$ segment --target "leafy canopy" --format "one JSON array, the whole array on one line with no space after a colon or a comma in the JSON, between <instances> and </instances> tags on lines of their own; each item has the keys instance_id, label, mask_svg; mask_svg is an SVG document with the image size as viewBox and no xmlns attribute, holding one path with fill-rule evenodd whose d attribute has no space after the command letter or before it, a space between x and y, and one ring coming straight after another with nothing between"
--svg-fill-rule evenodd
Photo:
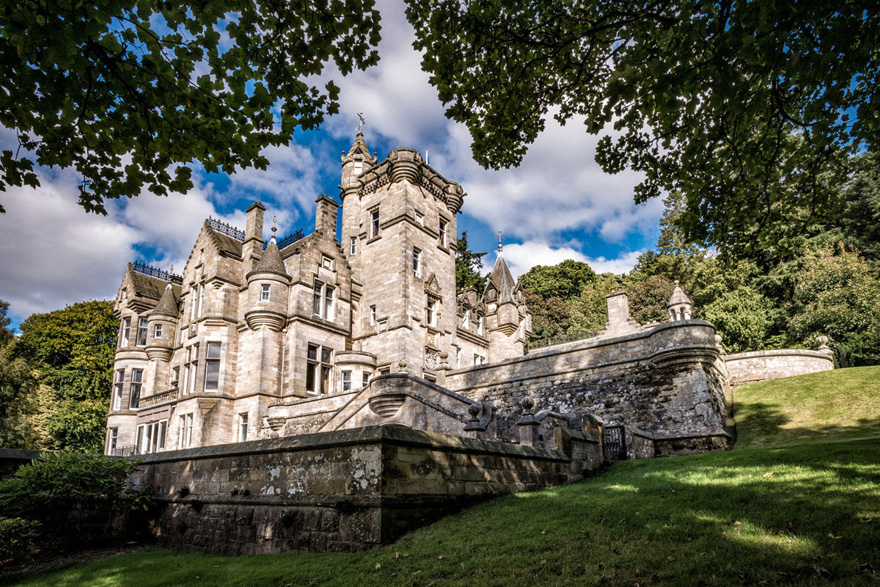
<instances>
[{"instance_id":1,"label":"leafy canopy","mask_svg":"<svg viewBox=\"0 0 880 587\"><path fill-rule=\"evenodd\" d=\"M676 190L685 195L686 208L680 220L689 241L747 250L765 239L790 239L818 217L834 215L841 206L835 187L846 176L847 155L877 144L880 130L876 101L880 71L880 13L862 2L817 0L770 2L625 1L537 2L522 0L436 0L430 3L408 0L407 16L419 33L415 45L425 52L422 63L452 119L465 123L472 134L474 158L486 167L516 166L551 116L562 122L583 117L588 134L602 134L596 160L610 174L629 167L645 174L635 193L637 203Z\"/></svg>"},{"instance_id":2,"label":"leafy canopy","mask_svg":"<svg viewBox=\"0 0 880 587\"><path fill-rule=\"evenodd\" d=\"M0 124L16 131L21 147L0 152L0 187L40 184L33 164L75 169L81 177L79 202L86 210L105 213L104 199L137 196L143 188L159 196L192 188L188 164L197 160L208 172L231 172L244 167L266 168L263 147L287 144L296 128L314 129L326 114L338 111L338 87L329 80L320 89L313 80L333 64L343 75L376 64L380 25L373 0L312 0L304 3L285 0L210 0L194 4L159 0L109 0L102 2L0 0Z\"/></svg>"}]
</instances>

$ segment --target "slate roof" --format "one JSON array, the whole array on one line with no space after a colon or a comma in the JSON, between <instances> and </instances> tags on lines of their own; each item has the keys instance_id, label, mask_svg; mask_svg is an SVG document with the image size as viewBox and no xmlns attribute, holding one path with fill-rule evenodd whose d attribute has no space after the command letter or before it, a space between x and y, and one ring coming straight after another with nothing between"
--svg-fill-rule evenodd
<instances>
[{"instance_id":1,"label":"slate roof","mask_svg":"<svg viewBox=\"0 0 880 587\"><path fill-rule=\"evenodd\" d=\"M680 287L676 280L674 290L667 305L667 307L684 304L689 305L693 305L693 303Z\"/></svg>"},{"instance_id":2,"label":"slate roof","mask_svg":"<svg viewBox=\"0 0 880 587\"><path fill-rule=\"evenodd\" d=\"M516 283L500 251L499 252L494 267L489 279L490 283L498 290L498 303L504 303L510 301L515 301L514 294Z\"/></svg>"},{"instance_id":3,"label":"slate roof","mask_svg":"<svg viewBox=\"0 0 880 587\"><path fill-rule=\"evenodd\" d=\"M262 256L253 269L248 273L248 277L253 274L258 273L272 273L284 276L289 277L279 250L274 236L273 236Z\"/></svg>"},{"instance_id":4,"label":"slate roof","mask_svg":"<svg viewBox=\"0 0 880 587\"><path fill-rule=\"evenodd\" d=\"M179 313L177 301L175 297L172 285L168 283L157 305L148 315L162 315L177 318Z\"/></svg>"}]
</instances>

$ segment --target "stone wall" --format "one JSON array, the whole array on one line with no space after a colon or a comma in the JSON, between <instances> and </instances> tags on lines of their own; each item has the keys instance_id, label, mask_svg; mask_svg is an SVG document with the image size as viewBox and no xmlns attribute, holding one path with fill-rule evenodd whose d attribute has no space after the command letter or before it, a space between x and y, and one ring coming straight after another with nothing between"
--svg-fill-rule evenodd
<instances>
[{"instance_id":1,"label":"stone wall","mask_svg":"<svg viewBox=\"0 0 880 587\"><path fill-rule=\"evenodd\" d=\"M724 374L715 366L719 352L714 339L715 331L710 323L698 319L662 324L651 329L609 338L596 338L548 348L521 358L488 365L450 372L445 379L448 388L474 401L493 403L498 411L498 433L503 438L516 439L515 423L522 413L521 402L528 395L537 401L538 409L548 409L577 419L584 414L595 414L608 425L627 425L637 427L657 438L724 435L726 414Z\"/></svg>"},{"instance_id":2,"label":"stone wall","mask_svg":"<svg viewBox=\"0 0 880 587\"><path fill-rule=\"evenodd\" d=\"M391 541L405 532L465 506L492 496L577 481L602 464L598 441L582 432L557 429L557 451L486 440L449 437L393 425L363 428L146 455L133 480L136 486L152 485L165 506L153 529L158 537L169 544L182 548L230 554L268 553L295 550L324 551L353 551Z\"/></svg>"},{"instance_id":3,"label":"stone wall","mask_svg":"<svg viewBox=\"0 0 880 587\"><path fill-rule=\"evenodd\" d=\"M833 355L831 351L817 351L793 349L758 351L728 355L725 359L730 385L740 385L758 381L782 378L834 369Z\"/></svg>"}]
</instances>

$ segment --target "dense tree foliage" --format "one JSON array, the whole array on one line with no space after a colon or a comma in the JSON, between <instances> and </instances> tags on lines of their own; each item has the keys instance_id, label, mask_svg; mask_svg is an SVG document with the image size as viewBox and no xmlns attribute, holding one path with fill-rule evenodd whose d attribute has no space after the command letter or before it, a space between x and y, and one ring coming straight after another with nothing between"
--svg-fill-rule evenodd
<instances>
[{"instance_id":1,"label":"dense tree foliage","mask_svg":"<svg viewBox=\"0 0 880 587\"><path fill-rule=\"evenodd\" d=\"M536 265L520 277L522 287L527 291L544 299L557 297L567 301L579 295L584 286L595 280L596 275L587 263L571 260L566 260L554 266L548 266Z\"/></svg>"},{"instance_id":2,"label":"dense tree foliage","mask_svg":"<svg viewBox=\"0 0 880 587\"><path fill-rule=\"evenodd\" d=\"M473 287L480 295L484 291L488 278L488 274L481 274L482 264L482 259L486 252L473 252L468 248L467 233L465 230L457 240L457 246L455 256L456 289L460 291L468 287Z\"/></svg>"},{"instance_id":3,"label":"dense tree foliage","mask_svg":"<svg viewBox=\"0 0 880 587\"><path fill-rule=\"evenodd\" d=\"M645 174L635 193L638 203L666 192L681 191L687 203L680 221L688 240L748 251L765 242L795 238L814 221L832 219L842 206L836 189L847 173L848 155L877 144L880 133L876 105L880 67L880 12L864 2L699 2L692 0L661 2L530 2L523 0L438 0L431 2L408 1L407 17L419 32L415 45L424 51L423 68L428 71L450 118L469 126L475 159L486 167L517 165L551 115L561 122L583 117L587 133L602 134L596 160L610 173L629 167Z\"/></svg>"},{"instance_id":4,"label":"dense tree foliage","mask_svg":"<svg viewBox=\"0 0 880 587\"><path fill-rule=\"evenodd\" d=\"M7 353L0 349L0 408L2 420L0 431L5 446L88 451L98 451L102 447L112 379L112 369L118 324L112 314L112 303L91 301L71 305L62 310L29 316L20 326L21 334Z\"/></svg>"},{"instance_id":5,"label":"dense tree foliage","mask_svg":"<svg viewBox=\"0 0 880 587\"><path fill-rule=\"evenodd\" d=\"M0 124L16 131L21 149L0 152L0 187L39 184L33 164L75 169L81 177L80 202L87 210L105 213L104 199L137 196L144 187L153 193L183 192L192 187L190 162L197 161L209 172L233 172L244 167L266 168L263 147L287 144L296 128L315 128L326 114L338 111L338 88L331 79L318 88L316 82L331 66L343 74L376 64L380 25L373 0L256 1L224 0L196 4L142 0L110 0L103 2L3 0L0 12Z\"/></svg>"}]
</instances>

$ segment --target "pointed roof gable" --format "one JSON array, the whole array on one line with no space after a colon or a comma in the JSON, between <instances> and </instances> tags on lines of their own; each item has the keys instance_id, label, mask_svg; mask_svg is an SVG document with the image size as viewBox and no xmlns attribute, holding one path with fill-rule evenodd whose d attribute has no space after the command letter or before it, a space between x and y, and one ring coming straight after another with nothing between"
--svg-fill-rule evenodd
<instances>
[{"instance_id":1,"label":"pointed roof gable","mask_svg":"<svg viewBox=\"0 0 880 587\"><path fill-rule=\"evenodd\" d=\"M286 277L290 277L286 270L285 266L276 242L274 234L262 256L253 269L248 274L248 279L252 275L258 273L274 273Z\"/></svg>"},{"instance_id":2,"label":"pointed roof gable","mask_svg":"<svg viewBox=\"0 0 880 587\"><path fill-rule=\"evenodd\" d=\"M498 303L515 302L514 292L515 292L517 285L512 275L499 247L498 255L496 259L495 265L489 279L490 285L495 287L498 292Z\"/></svg>"},{"instance_id":3,"label":"pointed roof gable","mask_svg":"<svg viewBox=\"0 0 880 587\"><path fill-rule=\"evenodd\" d=\"M681 288L678 281L676 279L674 290L667 305L669 307L676 305L693 305L693 303L690 299L684 292Z\"/></svg>"},{"instance_id":4,"label":"pointed roof gable","mask_svg":"<svg viewBox=\"0 0 880 587\"><path fill-rule=\"evenodd\" d=\"M174 318L178 318L178 305L173 291L172 284L168 283L160 298L158 303L154 309L147 315L156 315L169 316Z\"/></svg>"},{"instance_id":5,"label":"pointed roof gable","mask_svg":"<svg viewBox=\"0 0 880 587\"><path fill-rule=\"evenodd\" d=\"M361 155L364 160L375 162L375 158L372 157L366 144L362 132L358 131L355 141L345 156L345 158L351 158L356 155Z\"/></svg>"}]
</instances>

